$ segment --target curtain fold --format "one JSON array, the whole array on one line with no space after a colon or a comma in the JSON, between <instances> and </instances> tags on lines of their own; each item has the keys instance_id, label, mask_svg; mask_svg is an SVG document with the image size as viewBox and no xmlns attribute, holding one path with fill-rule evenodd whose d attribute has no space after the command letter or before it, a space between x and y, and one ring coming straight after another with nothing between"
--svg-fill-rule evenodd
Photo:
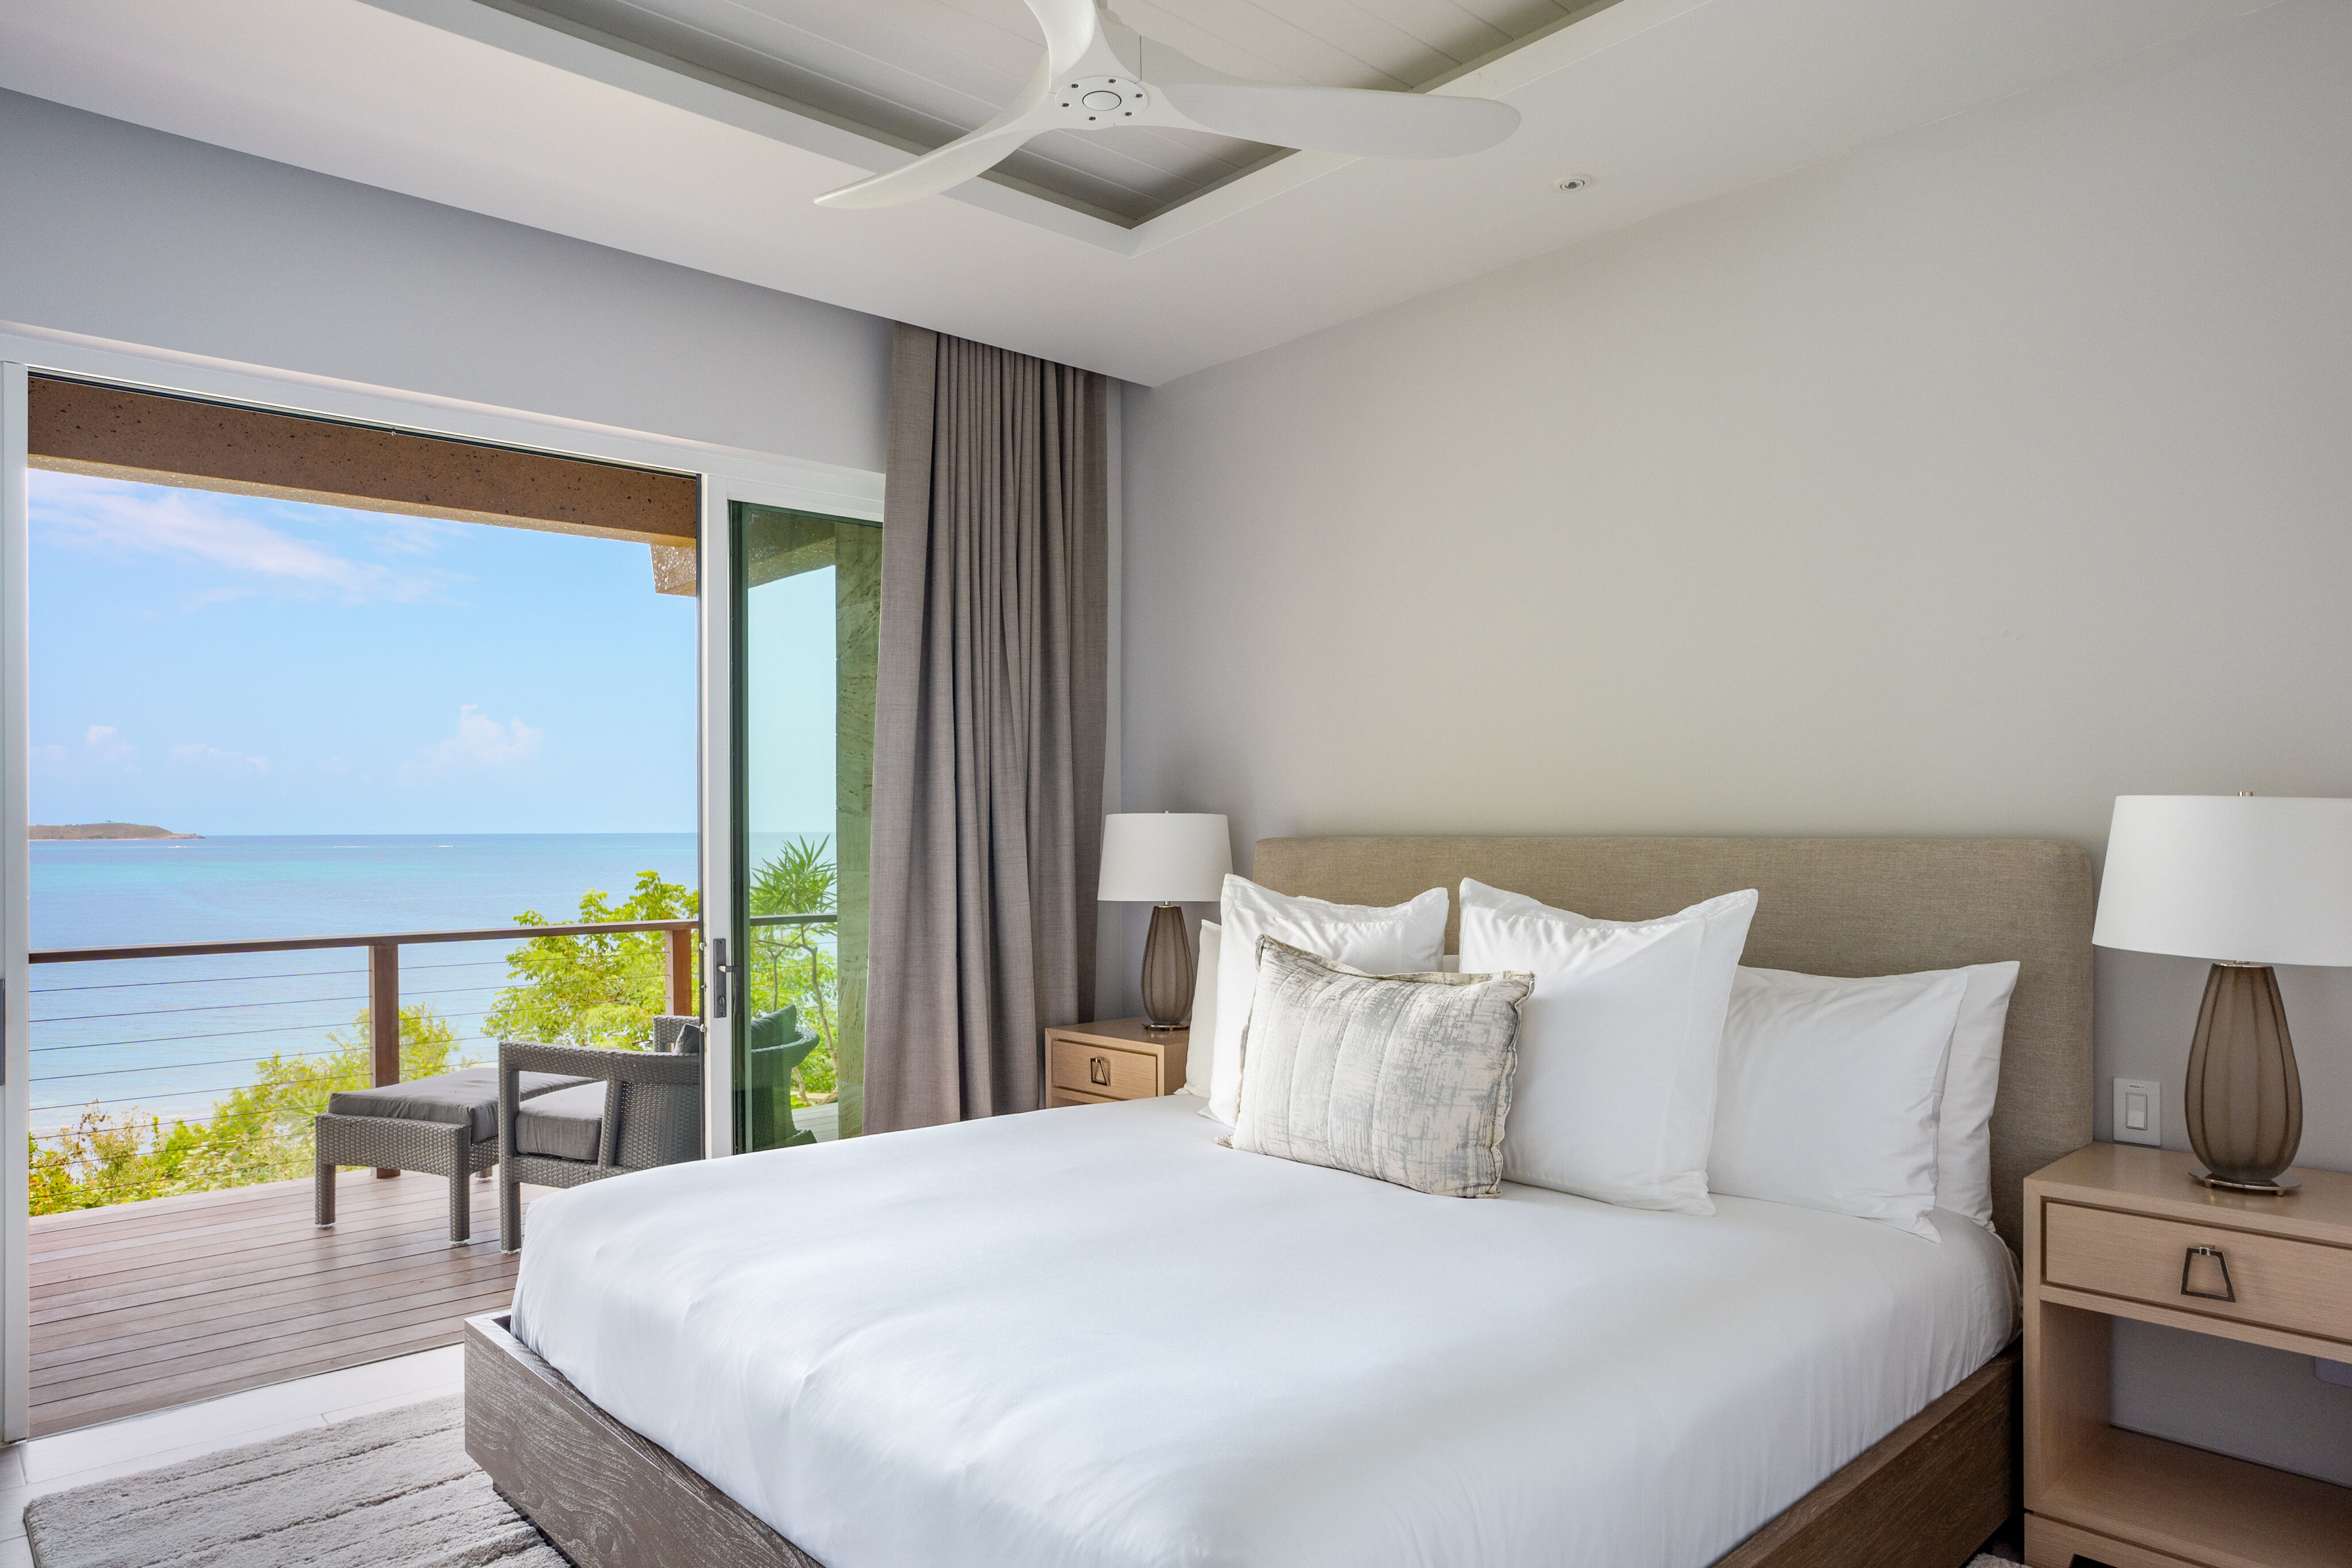
<instances>
[{"instance_id":1,"label":"curtain fold","mask_svg":"<svg viewBox=\"0 0 2352 1568\"><path fill-rule=\"evenodd\" d=\"M883 1132L1033 1108L1043 1103L1042 1029L1092 1015L1106 716L1108 514L1106 378L902 324L894 345L876 706L866 1130Z\"/></svg>"}]
</instances>

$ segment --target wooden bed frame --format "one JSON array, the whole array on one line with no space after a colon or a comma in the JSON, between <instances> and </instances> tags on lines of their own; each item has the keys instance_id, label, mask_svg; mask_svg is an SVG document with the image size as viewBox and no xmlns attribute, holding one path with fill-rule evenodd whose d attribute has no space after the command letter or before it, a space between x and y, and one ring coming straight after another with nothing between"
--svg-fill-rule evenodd
<instances>
[{"instance_id":1,"label":"wooden bed frame","mask_svg":"<svg viewBox=\"0 0 2352 1568\"><path fill-rule=\"evenodd\" d=\"M820 1568L817 1562L665 1450L620 1424L510 1333L506 1313L467 1320L465 1357L467 1450L508 1500L580 1568ZM2017 1511L2018 1348L2013 1344L1719 1560L1714 1568L1956 1568Z\"/></svg>"},{"instance_id":2,"label":"wooden bed frame","mask_svg":"<svg viewBox=\"0 0 2352 1568\"><path fill-rule=\"evenodd\" d=\"M1359 904L1391 904L1467 876L1606 919L1655 916L1733 888L1754 886L1762 894L1747 950L1754 965L1838 975L1888 974L2018 958L2022 967L2011 1011L1992 1134L1997 1228L2020 1251L2023 1176L2090 1141L2092 882L2088 857L2071 844L2017 840L1396 838L1261 841L1254 874L1276 890ZM581 1568L820 1568L824 1566L667 1453L618 1423L510 1333L501 1314L468 1320L466 1355L467 1448L504 1495ZM1714 1568L1958 1568L2018 1510L2019 1354L2014 1343L1720 1558Z\"/></svg>"}]
</instances>

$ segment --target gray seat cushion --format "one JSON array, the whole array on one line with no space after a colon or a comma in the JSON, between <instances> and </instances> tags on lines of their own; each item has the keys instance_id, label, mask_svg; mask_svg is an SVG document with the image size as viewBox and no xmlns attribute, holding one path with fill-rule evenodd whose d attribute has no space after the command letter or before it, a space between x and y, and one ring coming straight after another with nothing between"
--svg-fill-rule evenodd
<instances>
[{"instance_id":1,"label":"gray seat cushion","mask_svg":"<svg viewBox=\"0 0 2352 1568\"><path fill-rule=\"evenodd\" d=\"M473 1141L481 1142L497 1137L498 1068L487 1065L462 1069L390 1085L331 1093L327 1109L331 1115L374 1116L452 1124L471 1122ZM579 1077L541 1072L520 1073L520 1093L526 1101L589 1082Z\"/></svg>"},{"instance_id":2,"label":"gray seat cushion","mask_svg":"<svg viewBox=\"0 0 2352 1568\"><path fill-rule=\"evenodd\" d=\"M603 1081L590 1081L530 1100L517 1109L516 1145L519 1153L583 1162L595 1161L607 1087Z\"/></svg>"}]
</instances>

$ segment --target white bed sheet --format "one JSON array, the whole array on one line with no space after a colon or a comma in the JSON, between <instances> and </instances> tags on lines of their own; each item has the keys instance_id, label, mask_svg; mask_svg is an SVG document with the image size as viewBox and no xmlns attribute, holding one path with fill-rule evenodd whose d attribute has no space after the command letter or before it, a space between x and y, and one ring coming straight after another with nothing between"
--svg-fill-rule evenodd
<instances>
[{"instance_id":1,"label":"white bed sheet","mask_svg":"<svg viewBox=\"0 0 2352 1568\"><path fill-rule=\"evenodd\" d=\"M1867 1220L1731 1197L1711 1217L1636 1211L1514 1185L1493 1201L1431 1197L1360 1176L1218 1148L1221 1131L1182 1096L1030 1114L657 1170L547 1197L533 1205L514 1306L517 1334L619 1420L659 1444L831 1568L1320 1568L1490 1563L1693 1568L1709 1563L1995 1354L2017 1321L2013 1264L1998 1239L1939 1210L1940 1245Z\"/></svg>"}]
</instances>

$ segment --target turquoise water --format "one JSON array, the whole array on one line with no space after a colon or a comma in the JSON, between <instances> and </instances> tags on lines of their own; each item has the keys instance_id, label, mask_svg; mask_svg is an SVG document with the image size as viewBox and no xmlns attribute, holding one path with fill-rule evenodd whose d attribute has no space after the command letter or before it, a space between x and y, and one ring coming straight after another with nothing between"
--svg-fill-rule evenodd
<instances>
[{"instance_id":1,"label":"turquoise water","mask_svg":"<svg viewBox=\"0 0 2352 1568\"><path fill-rule=\"evenodd\" d=\"M493 927L529 909L554 921L572 917L590 888L621 899L645 870L692 887L698 883L696 834L336 835L31 844L33 946L37 949ZM348 1030L366 1005L365 950L327 951L46 965L32 969L33 1124L37 1135L72 1123L85 1105L201 1121L214 1100L249 1081L253 1061L270 1052L319 1052L330 1030ZM479 1021L505 981L507 942L411 946L403 950L403 999L430 1003L486 1059Z\"/></svg>"}]
</instances>

